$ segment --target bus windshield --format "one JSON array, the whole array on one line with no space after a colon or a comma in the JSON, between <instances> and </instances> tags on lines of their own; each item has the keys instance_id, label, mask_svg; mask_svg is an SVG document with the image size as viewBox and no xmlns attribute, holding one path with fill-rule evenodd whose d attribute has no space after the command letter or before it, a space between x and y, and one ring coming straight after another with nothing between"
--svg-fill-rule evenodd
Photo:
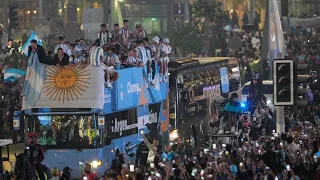
<instances>
[{"instance_id":1,"label":"bus windshield","mask_svg":"<svg viewBox=\"0 0 320 180\"><path fill-rule=\"evenodd\" d=\"M32 116L29 122L29 127L34 127L31 129L29 128L29 131L33 131L38 133L38 143L43 146L47 149L57 148L62 149L87 149L92 148L101 147L101 137L102 133L98 130L97 123L97 117L90 115L52 115L48 116Z\"/></svg>"}]
</instances>

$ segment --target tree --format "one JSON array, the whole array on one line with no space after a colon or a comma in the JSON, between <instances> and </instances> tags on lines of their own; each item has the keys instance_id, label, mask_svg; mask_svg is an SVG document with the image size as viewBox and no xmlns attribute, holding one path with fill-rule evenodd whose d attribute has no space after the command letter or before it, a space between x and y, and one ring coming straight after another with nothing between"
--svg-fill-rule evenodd
<instances>
[{"instance_id":1,"label":"tree","mask_svg":"<svg viewBox=\"0 0 320 180\"><path fill-rule=\"evenodd\" d=\"M46 36L42 38L43 44L44 47L48 50L50 50L54 48L56 44L58 37L63 36L63 29L56 29Z\"/></svg>"},{"instance_id":2,"label":"tree","mask_svg":"<svg viewBox=\"0 0 320 180\"><path fill-rule=\"evenodd\" d=\"M230 18L229 17L228 12L222 9L222 4L220 1L214 0L197 0L195 4L193 4L192 8L192 12L194 16L198 21L196 22L200 23L203 28L204 33L207 37L206 38L206 43L207 55L211 56L215 54L215 49L219 48L223 49L226 48L226 33L224 29L225 26L230 22Z\"/></svg>"},{"instance_id":3,"label":"tree","mask_svg":"<svg viewBox=\"0 0 320 180\"><path fill-rule=\"evenodd\" d=\"M175 27L173 34L171 38L172 46L175 47L176 52L180 57L191 53L197 53L201 51L203 46L202 44L204 40L204 37L202 33L199 28L198 28L191 23L185 23L181 20Z\"/></svg>"},{"instance_id":4,"label":"tree","mask_svg":"<svg viewBox=\"0 0 320 180\"><path fill-rule=\"evenodd\" d=\"M202 51L209 56L215 56L215 49L222 48L226 48L226 33L223 28L228 24L230 20L227 12L222 9L222 3L216 0L197 0L192 6L192 13L193 21L190 23L186 23L182 21L178 22L174 28L173 37L171 37L173 47L176 51L180 49L180 55L185 55L188 53L193 53L198 54Z\"/></svg>"}]
</instances>

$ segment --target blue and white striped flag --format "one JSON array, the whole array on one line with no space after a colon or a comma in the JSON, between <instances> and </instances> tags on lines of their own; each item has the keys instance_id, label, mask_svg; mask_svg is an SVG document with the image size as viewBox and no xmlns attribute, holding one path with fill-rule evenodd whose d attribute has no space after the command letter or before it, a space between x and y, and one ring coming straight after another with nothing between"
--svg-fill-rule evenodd
<instances>
[{"instance_id":1,"label":"blue and white striped flag","mask_svg":"<svg viewBox=\"0 0 320 180\"><path fill-rule=\"evenodd\" d=\"M25 71L12 68L8 69L7 68L4 72L4 81L7 82L14 82L18 80L20 78L26 75L26 72Z\"/></svg>"},{"instance_id":2,"label":"blue and white striped flag","mask_svg":"<svg viewBox=\"0 0 320 180\"><path fill-rule=\"evenodd\" d=\"M43 85L46 78L46 65L39 62L38 56L37 53L32 53L29 59L28 63L27 74L25 78L24 87L23 86L22 96L24 96L24 101L26 101L30 106L34 107L39 99L41 94L41 90Z\"/></svg>"},{"instance_id":3,"label":"blue and white striped flag","mask_svg":"<svg viewBox=\"0 0 320 180\"><path fill-rule=\"evenodd\" d=\"M36 32L32 31L31 34L26 42L22 47L21 49L22 53L24 53L27 57L28 55L28 48L31 44L31 40L35 39L35 40L39 41L36 43L41 46L43 46L41 39L39 39L39 37L34 33Z\"/></svg>"},{"instance_id":4,"label":"blue and white striped flag","mask_svg":"<svg viewBox=\"0 0 320 180\"><path fill-rule=\"evenodd\" d=\"M279 11L277 3L277 0L269 0L269 35L270 33L269 42L269 61L271 64L273 60L276 59L277 59L277 55L278 53L282 53L283 56L286 56L286 49L285 44L282 27L280 19Z\"/></svg>"}]
</instances>

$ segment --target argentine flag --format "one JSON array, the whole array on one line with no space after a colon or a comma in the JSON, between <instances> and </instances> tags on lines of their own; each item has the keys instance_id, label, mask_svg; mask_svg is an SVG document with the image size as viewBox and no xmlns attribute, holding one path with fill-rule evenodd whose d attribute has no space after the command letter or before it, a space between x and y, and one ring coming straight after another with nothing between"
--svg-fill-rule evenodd
<instances>
[{"instance_id":1,"label":"argentine flag","mask_svg":"<svg viewBox=\"0 0 320 180\"><path fill-rule=\"evenodd\" d=\"M28 61L28 66L23 89L22 94L23 97L24 95L24 101L26 101L30 106L34 107L39 99L41 94L41 90L43 85L46 78L46 65L39 62L38 56L37 53L32 53Z\"/></svg>"},{"instance_id":2,"label":"argentine flag","mask_svg":"<svg viewBox=\"0 0 320 180\"><path fill-rule=\"evenodd\" d=\"M20 78L26 75L26 72L25 71L12 68L8 69L7 68L4 72L4 81L7 82L14 82L18 80Z\"/></svg>"},{"instance_id":3,"label":"argentine flag","mask_svg":"<svg viewBox=\"0 0 320 180\"><path fill-rule=\"evenodd\" d=\"M31 40L35 39L36 41L37 39L37 44L41 46L43 46L41 39L39 39L39 38L34 31L32 31L30 36L29 37L27 41L22 47L21 49L22 53L26 55L27 57L28 55L28 48L31 44Z\"/></svg>"},{"instance_id":4,"label":"argentine flag","mask_svg":"<svg viewBox=\"0 0 320 180\"><path fill-rule=\"evenodd\" d=\"M277 59L277 55L278 53L282 53L283 56L286 56L286 50L284 38L280 18L277 2L277 0L269 0L269 47L269 60L270 64L274 59Z\"/></svg>"}]
</instances>

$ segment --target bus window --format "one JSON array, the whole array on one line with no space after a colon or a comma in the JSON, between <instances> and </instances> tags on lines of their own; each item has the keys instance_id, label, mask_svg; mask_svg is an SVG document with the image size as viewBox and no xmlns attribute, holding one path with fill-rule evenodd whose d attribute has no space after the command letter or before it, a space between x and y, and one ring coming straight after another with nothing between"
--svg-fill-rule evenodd
<instances>
[{"instance_id":1,"label":"bus window","mask_svg":"<svg viewBox=\"0 0 320 180\"><path fill-rule=\"evenodd\" d=\"M230 64L229 69L229 85L230 83L229 90L231 92L238 91L238 90L240 86L240 74L239 67L237 66L231 66Z\"/></svg>"},{"instance_id":2,"label":"bus window","mask_svg":"<svg viewBox=\"0 0 320 180\"><path fill-rule=\"evenodd\" d=\"M243 85L242 91L242 95L248 95L249 93L249 85L245 85L244 87Z\"/></svg>"},{"instance_id":3,"label":"bus window","mask_svg":"<svg viewBox=\"0 0 320 180\"><path fill-rule=\"evenodd\" d=\"M97 118L91 115L85 116L65 115L52 115L50 116L32 116L30 120L31 124L29 124L29 131L33 131L38 133L38 142L40 145L44 145L48 148L66 148L71 149L93 148L101 146L101 137L102 133L97 126Z\"/></svg>"},{"instance_id":4,"label":"bus window","mask_svg":"<svg viewBox=\"0 0 320 180\"><path fill-rule=\"evenodd\" d=\"M213 71L213 77L212 78L214 82L216 82L220 80L220 78L219 71L217 70L215 71Z\"/></svg>"},{"instance_id":5,"label":"bus window","mask_svg":"<svg viewBox=\"0 0 320 180\"><path fill-rule=\"evenodd\" d=\"M238 91L240 86L239 85L239 81L234 79L230 79L229 82L229 92L231 92Z\"/></svg>"}]
</instances>

